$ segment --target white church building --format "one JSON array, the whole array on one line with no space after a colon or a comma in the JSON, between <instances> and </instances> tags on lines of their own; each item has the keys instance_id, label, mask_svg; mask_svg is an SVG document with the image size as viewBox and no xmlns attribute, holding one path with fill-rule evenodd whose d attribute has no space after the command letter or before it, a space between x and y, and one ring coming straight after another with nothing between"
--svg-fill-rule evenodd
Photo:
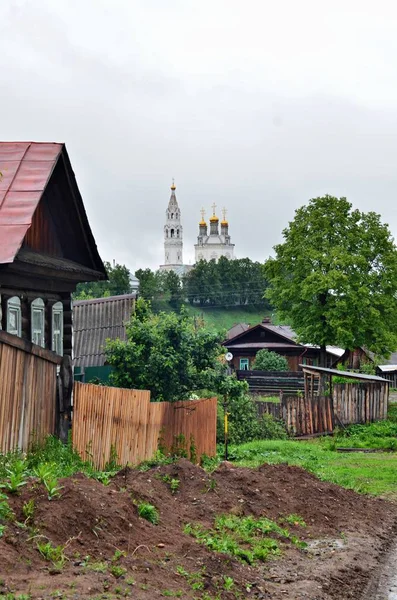
<instances>
[{"instance_id":1,"label":"white church building","mask_svg":"<svg viewBox=\"0 0 397 600\"><path fill-rule=\"evenodd\" d=\"M199 233L195 247L195 262L202 260L209 261L213 259L217 262L222 255L229 259L234 259L234 244L231 243L228 221L226 219L226 210L223 208L223 219L220 224L221 228L219 233L219 220L215 213L216 207L215 202L213 205L213 213L210 219L210 229L208 234L207 224L204 218L205 214L204 208L201 211L202 216L199 226ZM164 227L164 264L160 266L160 270L175 271L179 276L183 275L194 266L183 264L183 228L181 222L181 213L175 193L176 188L174 181L171 186L171 194L166 213L166 221Z\"/></svg>"},{"instance_id":2,"label":"white church building","mask_svg":"<svg viewBox=\"0 0 397 600\"><path fill-rule=\"evenodd\" d=\"M220 224L221 228L219 232L219 220L215 213L216 207L215 202L213 205L213 213L210 219L210 229L208 234L207 224L205 220L205 212L202 208L202 217L199 226L199 233L195 247L195 262L202 260L208 261L213 260L218 261L221 256L231 259L234 259L234 244L231 243L231 239L229 233L229 225L226 219L226 209L223 209L223 219Z\"/></svg>"}]
</instances>

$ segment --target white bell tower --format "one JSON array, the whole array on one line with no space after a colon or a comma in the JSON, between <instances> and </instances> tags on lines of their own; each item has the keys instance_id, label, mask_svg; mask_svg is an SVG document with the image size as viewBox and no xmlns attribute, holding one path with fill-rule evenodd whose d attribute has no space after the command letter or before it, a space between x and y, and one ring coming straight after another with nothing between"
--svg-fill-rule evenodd
<instances>
[{"instance_id":1,"label":"white bell tower","mask_svg":"<svg viewBox=\"0 0 397 600\"><path fill-rule=\"evenodd\" d=\"M181 214L175 194L176 187L173 180L171 187L171 194L167 210L166 211L166 223L164 227L164 264L161 268L168 270L172 270L173 268L183 264L183 229L181 223Z\"/></svg>"}]
</instances>

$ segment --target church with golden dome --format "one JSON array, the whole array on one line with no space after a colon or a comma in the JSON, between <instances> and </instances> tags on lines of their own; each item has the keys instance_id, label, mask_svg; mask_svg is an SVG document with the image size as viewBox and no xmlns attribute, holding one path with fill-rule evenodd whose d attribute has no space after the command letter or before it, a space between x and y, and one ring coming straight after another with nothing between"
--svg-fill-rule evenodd
<instances>
[{"instance_id":1,"label":"church with golden dome","mask_svg":"<svg viewBox=\"0 0 397 600\"><path fill-rule=\"evenodd\" d=\"M208 261L213 260L218 261L221 256L231 259L234 259L234 244L231 243L231 239L229 233L229 224L226 218L226 209L223 209L223 218L220 224L220 232L219 229L219 219L216 215L216 206L214 202L212 209L212 215L209 220L209 234L206 220L205 219L205 210L201 209L201 220L199 224L199 234L195 246L195 262L202 260Z\"/></svg>"},{"instance_id":2,"label":"church with golden dome","mask_svg":"<svg viewBox=\"0 0 397 600\"><path fill-rule=\"evenodd\" d=\"M234 259L234 244L231 243L229 232L229 225L226 219L226 209L223 209L223 219L220 223L220 232L219 229L219 220L216 214L216 206L214 202L212 209L212 215L209 220L209 234L205 215L205 209L201 209L201 220L199 223L199 233L195 247L195 262L202 260L208 261L213 260L218 261L221 256L231 259ZM164 263L160 266L160 270L167 271L174 271L180 276L185 274L194 266L183 264L183 229L181 221L181 211L176 196L176 187L173 180L171 187L171 194L166 212L166 220L164 228Z\"/></svg>"}]
</instances>

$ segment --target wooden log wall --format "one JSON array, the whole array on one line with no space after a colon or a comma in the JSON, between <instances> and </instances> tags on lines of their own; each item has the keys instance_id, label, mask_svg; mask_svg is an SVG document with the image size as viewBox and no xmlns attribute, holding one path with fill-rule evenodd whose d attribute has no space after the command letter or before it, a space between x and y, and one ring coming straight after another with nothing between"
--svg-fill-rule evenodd
<instances>
[{"instance_id":1,"label":"wooden log wall","mask_svg":"<svg viewBox=\"0 0 397 600\"><path fill-rule=\"evenodd\" d=\"M386 382L373 382L369 383L356 383L334 384L333 391L334 408L337 419L336 424L340 421L343 425L363 423L386 419L387 415L389 390L389 384Z\"/></svg>"},{"instance_id":2,"label":"wooden log wall","mask_svg":"<svg viewBox=\"0 0 397 600\"><path fill-rule=\"evenodd\" d=\"M9 334L4 331L0 331L0 452L7 452L18 448L25 452L28 448L32 441L39 441L48 435L55 433L56 397L56 388L57 366L61 361L61 357L32 343Z\"/></svg>"},{"instance_id":3,"label":"wooden log wall","mask_svg":"<svg viewBox=\"0 0 397 600\"><path fill-rule=\"evenodd\" d=\"M258 415L261 418L265 414L270 414L273 418L278 419L283 419L282 412L282 403L271 402L255 401L256 407L257 407Z\"/></svg>"},{"instance_id":4,"label":"wooden log wall","mask_svg":"<svg viewBox=\"0 0 397 600\"><path fill-rule=\"evenodd\" d=\"M322 397L316 396L312 398L308 398L303 396L285 396L282 400L282 417L285 422L287 431L294 436L307 436L319 434L332 433L334 426L334 415L332 398L329 396Z\"/></svg>"},{"instance_id":5,"label":"wooden log wall","mask_svg":"<svg viewBox=\"0 0 397 600\"><path fill-rule=\"evenodd\" d=\"M190 456L190 444L193 442L197 459L204 454L211 456L216 455L216 420L217 398L172 403L164 402L150 402L150 392L146 391L124 389L74 382L74 399L72 437L74 447L84 459L91 460L97 468L103 469L110 458L113 448L117 456L117 460L121 465L135 464L153 457L160 444L169 451L175 443L177 436L184 436L186 453Z\"/></svg>"}]
</instances>

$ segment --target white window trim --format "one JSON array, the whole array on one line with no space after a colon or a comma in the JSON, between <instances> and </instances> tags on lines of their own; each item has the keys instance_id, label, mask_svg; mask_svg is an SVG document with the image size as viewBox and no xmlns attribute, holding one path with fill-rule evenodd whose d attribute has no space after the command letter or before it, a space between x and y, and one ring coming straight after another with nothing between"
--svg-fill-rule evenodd
<instances>
[{"instance_id":1,"label":"white window trim","mask_svg":"<svg viewBox=\"0 0 397 600\"><path fill-rule=\"evenodd\" d=\"M7 332L16 335L20 338L22 335L22 329L21 324L22 318L21 307L21 303L20 299L16 296L14 296L7 301L7 314L6 318ZM10 331L10 309L12 309L16 314L17 333Z\"/></svg>"},{"instance_id":2,"label":"white window trim","mask_svg":"<svg viewBox=\"0 0 397 600\"><path fill-rule=\"evenodd\" d=\"M59 355L63 356L63 306L61 302L58 302L52 306L52 323L51 327L52 333L52 340L51 347L52 351L57 352L55 340L55 323L54 325L55 318L54 318L57 314L61 315L61 327L59 332L60 346L59 351L60 349Z\"/></svg>"},{"instance_id":3,"label":"white window trim","mask_svg":"<svg viewBox=\"0 0 397 600\"><path fill-rule=\"evenodd\" d=\"M44 302L41 298L37 298L31 302L31 339L33 343L42 347L45 347L45 307ZM34 315L35 313L40 316L41 328L37 329L34 328ZM40 336L38 340L36 340L36 335Z\"/></svg>"}]
</instances>

